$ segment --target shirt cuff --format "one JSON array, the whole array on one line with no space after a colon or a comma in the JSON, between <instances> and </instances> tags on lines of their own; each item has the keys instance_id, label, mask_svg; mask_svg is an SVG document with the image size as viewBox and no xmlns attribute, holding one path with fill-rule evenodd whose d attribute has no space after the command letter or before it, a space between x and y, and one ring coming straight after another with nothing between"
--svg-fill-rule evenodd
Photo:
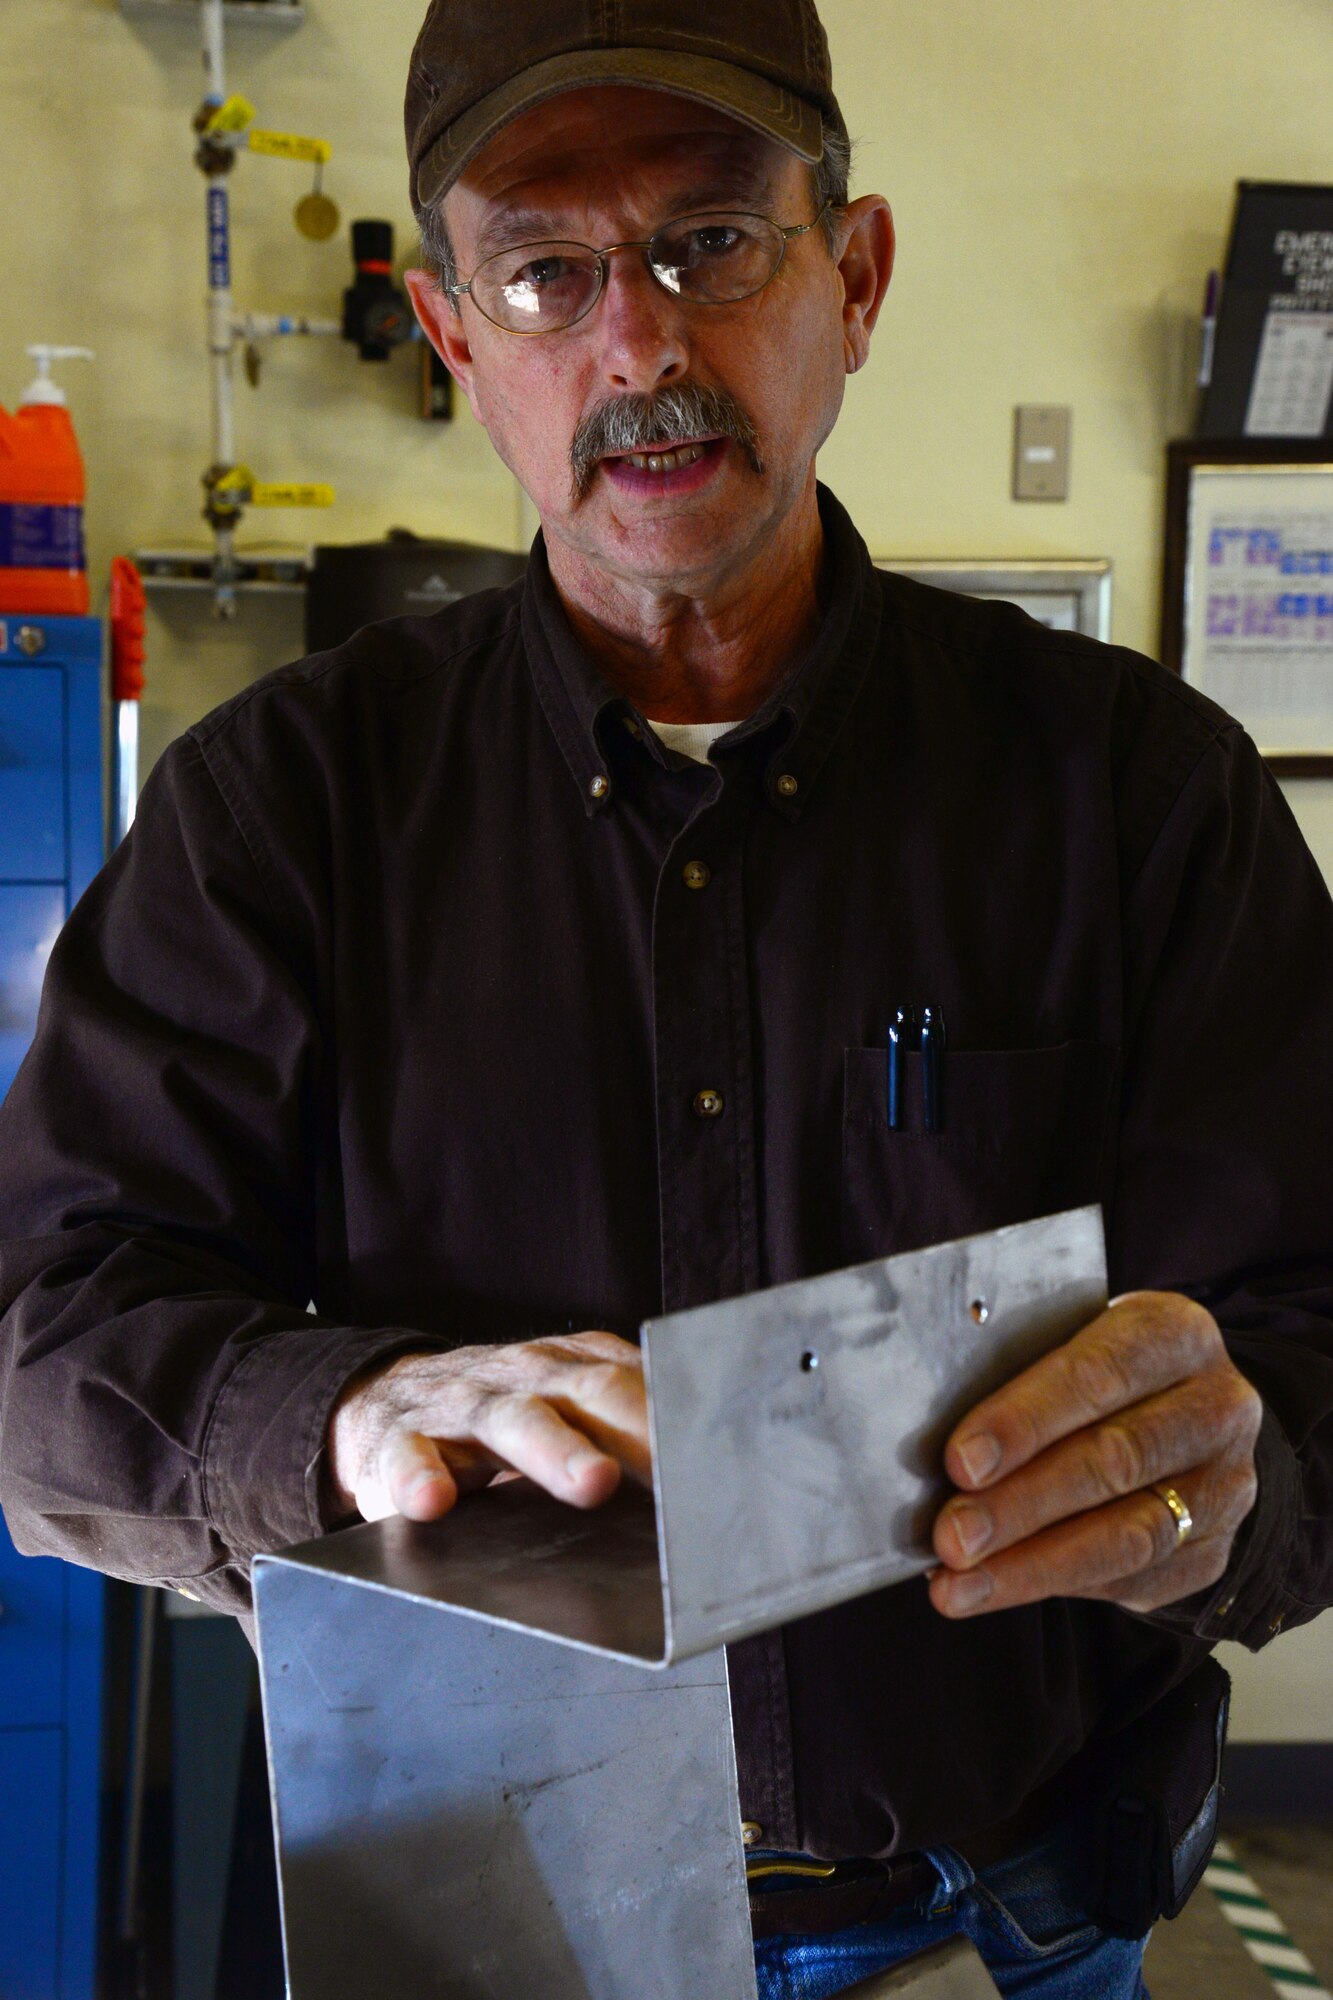
<instances>
[{"instance_id":1,"label":"shirt cuff","mask_svg":"<svg viewBox=\"0 0 1333 2000\"><path fill-rule=\"evenodd\" d=\"M1277 1417L1266 1406L1254 1453L1258 1488L1255 1504L1238 1531L1226 1571L1220 1580L1199 1592L1141 1616L1148 1623L1208 1642L1237 1641L1256 1651L1278 1634L1294 1611L1298 1619L1310 1615L1281 1588L1295 1542L1301 1503L1300 1473L1296 1456Z\"/></svg>"},{"instance_id":2,"label":"shirt cuff","mask_svg":"<svg viewBox=\"0 0 1333 2000\"><path fill-rule=\"evenodd\" d=\"M234 1555L245 1562L256 1553L273 1552L324 1534L335 1524L321 1505L321 1473L330 1416L341 1392L353 1378L406 1352L445 1351L457 1343L406 1329L364 1329L331 1327L311 1317L301 1326L255 1340L230 1375L215 1404L204 1443L202 1481L206 1518Z\"/></svg>"}]
</instances>

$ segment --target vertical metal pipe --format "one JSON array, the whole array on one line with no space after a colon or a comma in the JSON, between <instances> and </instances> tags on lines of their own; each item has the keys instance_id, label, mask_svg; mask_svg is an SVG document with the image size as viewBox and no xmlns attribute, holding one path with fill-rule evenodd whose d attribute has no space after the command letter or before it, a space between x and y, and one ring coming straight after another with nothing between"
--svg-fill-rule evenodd
<instances>
[{"instance_id":1,"label":"vertical metal pipe","mask_svg":"<svg viewBox=\"0 0 1333 2000\"><path fill-rule=\"evenodd\" d=\"M209 316L208 333L212 396L213 466L230 469L235 463L234 397L232 358L235 339L231 285L229 194L222 175L210 173L207 189L207 228L209 287ZM220 106L226 99L225 25L224 0L200 0L207 103ZM216 610L222 618L236 615L234 540L230 527L215 526Z\"/></svg>"},{"instance_id":2,"label":"vertical metal pipe","mask_svg":"<svg viewBox=\"0 0 1333 2000\"><path fill-rule=\"evenodd\" d=\"M220 178L213 178L208 184L209 303L209 343L212 379L213 466L230 469L236 462L232 357L235 340L230 269L230 226L228 190ZM215 608L219 617L232 618L236 613L234 540L231 525L215 524Z\"/></svg>"},{"instance_id":3,"label":"vertical metal pipe","mask_svg":"<svg viewBox=\"0 0 1333 2000\"><path fill-rule=\"evenodd\" d=\"M203 55L206 83L206 96L209 102L218 105L224 102L226 97L224 0L202 0L201 11L203 38Z\"/></svg>"},{"instance_id":4,"label":"vertical metal pipe","mask_svg":"<svg viewBox=\"0 0 1333 2000\"><path fill-rule=\"evenodd\" d=\"M158 1593L153 1587L139 1587L130 1738L125 1790L123 1848L117 1928L120 1941L131 1944L139 1934L139 1896L154 1651ZM137 703L125 702L121 708L137 708Z\"/></svg>"},{"instance_id":5,"label":"vertical metal pipe","mask_svg":"<svg viewBox=\"0 0 1333 2000\"><path fill-rule=\"evenodd\" d=\"M115 702L114 779L112 845L117 847L134 821L138 791L139 703L137 699L126 699Z\"/></svg>"},{"instance_id":6,"label":"vertical metal pipe","mask_svg":"<svg viewBox=\"0 0 1333 2000\"><path fill-rule=\"evenodd\" d=\"M215 530L216 553L214 567L215 589L215 612L220 619L233 619L237 614L236 581L237 573L234 530L231 526L219 526Z\"/></svg>"},{"instance_id":7,"label":"vertical metal pipe","mask_svg":"<svg viewBox=\"0 0 1333 2000\"><path fill-rule=\"evenodd\" d=\"M207 213L209 273L209 345L212 368L213 410L213 463L228 468L235 463L234 402L231 364L234 340L230 261L230 222L228 189L222 179L210 179L207 191Z\"/></svg>"}]
</instances>

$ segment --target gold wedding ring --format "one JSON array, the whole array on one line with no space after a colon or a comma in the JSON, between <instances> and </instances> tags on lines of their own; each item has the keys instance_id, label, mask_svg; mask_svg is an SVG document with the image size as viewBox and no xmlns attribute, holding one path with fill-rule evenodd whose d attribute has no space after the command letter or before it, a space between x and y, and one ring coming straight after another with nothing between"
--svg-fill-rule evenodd
<instances>
[{"instance_id":1,"label":"gold wedding ring","mask_svg":"<svg viewBox=\"0 0 1333 2000\"><path fill-rule=\"evenodd\" d=\"M1188 1505L1173 1486L1154 1486L1151 1490L1162 1500L1172 1514L1175 1522L1178 1546L1188 1540L1194 1528L1193 1518Z\"/></svg>"}]
</instances>

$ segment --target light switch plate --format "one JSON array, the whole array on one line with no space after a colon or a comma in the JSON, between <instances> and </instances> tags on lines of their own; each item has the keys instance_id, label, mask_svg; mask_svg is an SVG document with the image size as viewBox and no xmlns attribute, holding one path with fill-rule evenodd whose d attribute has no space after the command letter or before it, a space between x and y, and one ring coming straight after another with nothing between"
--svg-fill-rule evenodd
<instances>
[{"instance_id":1,"label":"light switch plate","mask_svg":"<svg viewBox=\"0 0 1333 2000\"><path fill-rule=\"evenodd\" d=\"M1065 501L1068 497L1071 420L1072 412L1068 406L1018 406L1015 411L1013 498L1019 501Z\"/></svg>"}]
</instances>

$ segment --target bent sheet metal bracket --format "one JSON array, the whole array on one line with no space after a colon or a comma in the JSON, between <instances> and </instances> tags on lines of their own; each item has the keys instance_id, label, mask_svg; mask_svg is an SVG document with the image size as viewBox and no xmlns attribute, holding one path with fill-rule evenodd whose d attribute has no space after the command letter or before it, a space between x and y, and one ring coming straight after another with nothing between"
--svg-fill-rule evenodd
<instances>
[{"instance_id":1,"label":"bent sheet metal bracket","mask_svg":"<svg viewBox=\"0 0 1333 2000\"><path fill-rule=\"evenodd\" d=\"M1097 1315L1107 1300L1100 1212L1089 1208L663 1318L643 1328L656 1493L623 1490L603 1509L576 1513L523 1480L494 1486L429 1526L398 1519L358 1527L254 1564L289 1987L293 2000L418 2000L423 1993L446 2000L754 2000L756 1991L723 1644L919 1573L930 1565L929 1526L946 1489L939 1456L951 1427L982 1397Z\"/></svg>"}]
</instances>

